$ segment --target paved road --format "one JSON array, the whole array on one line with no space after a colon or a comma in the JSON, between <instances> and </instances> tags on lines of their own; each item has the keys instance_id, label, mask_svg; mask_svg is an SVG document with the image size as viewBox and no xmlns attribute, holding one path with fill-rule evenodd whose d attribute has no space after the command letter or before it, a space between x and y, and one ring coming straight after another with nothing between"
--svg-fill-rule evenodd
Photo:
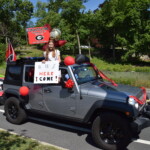
<instances>
[{"instance_id":1,"label":"paved road","mask_svg":"<svg viewBox=\"0 0 150 150\"><path fill-rule=\"evenodd\" d=\"M88 131L82 132L78 130L74 129L68 129L68 127L62 127L52 124L56 122L45 123L47 124L45 124L39 121L34 121L30 119L29 121L24 124L20 125L14 125L7 122L4 115L3 114L2 109L3 111L3 106L0 106L0 128L6 129L6 130L14 132L25 136L34 138L38 140L42 141L65 148L71 150L99 150L99 149L95 147L94 143L92 141L90 133ZM145 129L144 129L140 135L140 140L136 142L132 142L127 148L127 150L149 150L150 148L150 127Z\"/></svg>"},{"instance_id":2,"label":"paved road","mask_svg":"<svg viewBox=\"0 0 150 150\"><path fill-rule=\"evenodd\" d=\"M35 122L35 118L30 119L29 121L21 125L14 125L7 122L4 115L3 114L3 106L0 106L0 127L9 131L12 131L21 135L34 138L38 140L42 141L65 148L71 150L99 150L93 143L91 138L90 131L84 129L79 127L79 128L72 126L68 126L71 128L66 127L61 126L65 124L55 123L57 122L50 122L44 123L40 121L42 120L36 121ZM150 148L150 127L143 130L140 135L140 139L137 141L132 142L127 148L127 150L149 150ZM149 92L149 98L150 96L150 90Z\"/></svg>"}]
</instances>

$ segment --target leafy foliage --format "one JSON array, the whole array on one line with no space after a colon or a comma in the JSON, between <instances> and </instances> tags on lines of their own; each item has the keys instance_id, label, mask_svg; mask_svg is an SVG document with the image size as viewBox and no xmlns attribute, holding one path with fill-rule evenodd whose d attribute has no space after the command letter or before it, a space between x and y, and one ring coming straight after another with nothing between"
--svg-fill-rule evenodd
<instances>
[{"instance_id":1,"label":"leafy foliage","mask_svg":"<svg viewBox=\"0 0 150 150\"><path fill-rule=\"evenodd\" d=\"M0 43L6 43L7 38L11 39L14 46L26 45L27 41L26 32L25 27L32 27L35 25L31 22L27 22L33 17L37 18L36 26L42 26L45 24L50 24L54 28L59 28L62 32L61 38L67 40L67 44L59 49L65 54L70 54L85 53L85 50L80 48L83 44L89 47L88 51L90 56L97 55L101 55L104 59L114 60L131 61L139 59L141 55L146 55L150 56L150 0L105 0L104 3L99 5L98 9L91 11L86 11L84 4L89 0L48 0L47 2L37 1L35 9L32 3L28 0L1 0L0 11ZM33 16L33 9L34 9L34 16Z\"/></svg>"},{"instance_id":2,"label":"leafy foliage","mask_svg":"<svg viewBox=\"0 0 150 150\"><path fill-rule=\"evenodd\" d=\"M33 12L33 4L28 0L23 0L25 1L19 0L1 0L0 11L0 43L2 43L6 44L8 40L8 39L12 42L14 46L17 46L21 44L25 44L26 42L26 37L25 28L27 27L27 23L31 17ZM5 59L1 59L0 57L0 62L1 62ZM0 50L3 50L3 54L4 53L6 52L2 49Z\"/></svg>"}]
</instances>

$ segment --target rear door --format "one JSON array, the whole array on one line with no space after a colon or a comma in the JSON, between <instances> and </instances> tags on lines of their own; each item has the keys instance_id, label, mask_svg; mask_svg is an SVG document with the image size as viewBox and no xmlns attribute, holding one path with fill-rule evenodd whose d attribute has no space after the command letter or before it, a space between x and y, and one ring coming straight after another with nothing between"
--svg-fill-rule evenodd
<instances>
[{"instance_id":1,"label":"rear door","mask_svg":"<svg viewBox=\"0 0 150 150\"><path fill-rule=\"evenodd\" d=\"M38 110L46 111L46 110L43 99L43 85L41 84L36 84L32 83L35 81L33 81L34 77L34 66L32 65L26 65L24 69L24 82L23 80L24 85L28 87L29 89L29 103L28 101L29 106L33 109Z\"/></svg>"}]
</instances>

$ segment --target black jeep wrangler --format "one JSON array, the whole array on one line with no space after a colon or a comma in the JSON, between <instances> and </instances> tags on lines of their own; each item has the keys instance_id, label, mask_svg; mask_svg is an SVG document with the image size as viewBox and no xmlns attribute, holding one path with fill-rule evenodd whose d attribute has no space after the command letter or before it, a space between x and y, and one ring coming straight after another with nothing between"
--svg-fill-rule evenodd
<instances>
[{"instance_id":1,"label":"black jeep wrangler","mask_svg":"<svg viewBox=\"0 0 150 150\"><path fill-rule=\"evenodd\" d=\"M57 84L34 84L33 80L34 76L33 73L35 61L42 61L38 59L21 59L14 62L8 63L5 76L3 87L3 97L5 113L6 117L8 121L14 124L20 124L24 122L27 118L28 112L35 112L58 118L63 118L63 119L84 124L87 124L91 127L92 137L97 146L103 149L110 150L123 149L130 143L133 136L138 135L143 128L150 126L150 115L149 106L146 102L147 97L146 92L144 88L133 87L128 85L114 84L109 78L109 82L104 81L105 75L99 72L93 64L79 61L80 63L76 62L75 64L66 66L62 63L59 67L61 71L61 81ZM70 88L65 86L66 80L65 78L66 74L69 75L69 79L70 79L74 82L74 86ZM26 86L29 90L29 92L26 96L22 96L19 91L22 86Z\"/></svg>"}]
</instances>

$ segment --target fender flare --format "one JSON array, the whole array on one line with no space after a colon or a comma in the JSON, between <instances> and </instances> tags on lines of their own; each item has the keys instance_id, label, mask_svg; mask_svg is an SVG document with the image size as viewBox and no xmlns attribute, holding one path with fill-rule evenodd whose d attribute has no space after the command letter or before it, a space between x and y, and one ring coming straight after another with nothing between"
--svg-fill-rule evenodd
<instances>
[{"instance_id":1,"label":"fender flare","mask_svg":"<svg viewBox=\"0 0 150 150\"><path fill-rule=\"evenodd\" d=\"M85 123L89 122L94 114L97 110L103 111L105 110L110 111L119 112L123 114L125 114L125 112L130 112L130 118L132 115L133 117L135 113L136 113L132 106L127 104L128 103L124 103L112 101L105 100L105 101L98 100L100 101L96 101L93 105L89 110L87 114L85 116L83 120L84 124Z\"/></svg>"},{"instance_id":2,"label":"fender flare","mask_svg":"<svg viewBox=\"0 0 150 150\"><path fill-rule=\"evenodd\" d=\"M28 99L29 99L28 96L21 96L19 92L19 90L15 89L8 88L5 92L4 90L5 101L8 97L11 97L9 95L13 96L18 98L18 99L22 104L26 104Z\"/></svg>"}]
</instances>

